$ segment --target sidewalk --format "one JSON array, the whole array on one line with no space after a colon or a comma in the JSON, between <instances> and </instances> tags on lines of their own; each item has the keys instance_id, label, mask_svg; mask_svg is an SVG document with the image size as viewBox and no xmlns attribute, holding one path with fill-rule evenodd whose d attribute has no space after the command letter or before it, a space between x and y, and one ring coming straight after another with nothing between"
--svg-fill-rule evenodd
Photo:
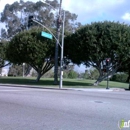
<instances>
[{"instance_id":1,"label":"sidewalk","mask_svg":"<svg viewBox=\"0 0 130 130\"><path fill-rule=\"evenodd\" d=\"M101 92L106 92L119 91L125 91L125 89L117 88L112 88L108 89L104 88L68 88L68 89L80 91L94 91L92 92L96 91Z\"/></svg>"},{"instance_id":2,"label":"sidewalk","mask_svg":"<svg viewBox=\"0 0 130 130\"><path fill-rule=\"evenodd\" d=\"M34 85L36 86L32 85L26 85L12 84L0 84L0 86L16 87L31 88L43 89L47 89L62 90L68 90L83 91L91 91L95 92L93 91L101 92L105 92L120 91L125 91L125 89L119 88L112 88L108 89L104 88L67 88L63 87L62 89L57 88L59 87L55 87L47 86L48 87L45 86L41 87L43 86L38 86Z\"/></svg>"}]
</instances>

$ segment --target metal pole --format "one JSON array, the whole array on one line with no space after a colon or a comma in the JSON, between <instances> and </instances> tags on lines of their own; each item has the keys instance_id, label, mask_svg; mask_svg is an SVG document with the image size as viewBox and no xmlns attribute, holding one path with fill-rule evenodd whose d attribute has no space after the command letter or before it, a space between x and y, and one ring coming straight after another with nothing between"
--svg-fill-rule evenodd
<instances>
[{"instance_id":1,"label":"metal pole","mask_svg":"<svg viewBox=\"0 0 130 130\"><path fill-rule=\"evenodd\" d=\"M62 89L63 81L63 61L64 47L64 31L65 17L65 11L63 11L63 19L62 32L62 40L61 49L61 53L60 66L60 84L59 89Z\"/></svg>"},{"instance_id":2,"label":"metal pole","mask_svg":"<svg viewBox=\"0 0 130 130\"><path fill-rule=\"evenodd\" d=\"M25 75L24 73L25 69L25 63L23 63L23 78Z\"/></svg>"},{"instance_id":3,"label":"metal pole","mask_svg":"<svg viewBox=\"0 0 130 130\"><path fill-rule=\"evenodd\" d=\"M106 66L107 68L107 88L105 89L109 89L109 83L108 72L108 66Z\"/></svg>"},{"instance_id":4,"label":"metal pole","mask_svg":"<svg viewBox=\"0 0 130 130\"><path fill-rule=\"evenodd\" d=\"M54 75L54 84L57 85L58 83L58 47L60 36L60 23L59 23L61 20L61 8L62 0L60 0L59 13L57 20L57 41L55 45L55 62Z\"/></svg>"}]
</instances>

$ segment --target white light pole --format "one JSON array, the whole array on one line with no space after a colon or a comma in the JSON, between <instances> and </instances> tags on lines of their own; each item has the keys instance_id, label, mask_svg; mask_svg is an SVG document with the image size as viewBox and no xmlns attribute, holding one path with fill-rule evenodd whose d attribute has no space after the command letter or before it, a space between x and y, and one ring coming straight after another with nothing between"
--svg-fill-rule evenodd
<instances>
[{"instance_id":1,"label":"white light pole","mask_svg":"<svg viewBox=\"0 0 130 130\"><path fill-rule=\"evenodd\" d=\"M23 78L25 76L24 71L25 73L25 63L23 63Z\"/></svg>"},{"instance_id":2,"label":"white light pole","mask_svg":"<svg viewBox=\"0 0 130 130\"><path fill-rule=\"evenodd\" d=\"M54 9L54 10L56 9L44 0L42 0L40 1L47 5Z\"/></svg>"},{"instance_id":3,"label":"white light pole","mask_svg":"<svg viewBox=\"0 0 130 130\"><path fill-rule=\"evenodd\" d=\"M52 33L50 29L49 29L45 26L36 20L34 18L33 21L40 25L44 28L51 34L52 34L52 35L58 43L60 47L61 47L60 43L58 42L56 36Z\"/></svg>"},{"instance_id":4,"label":"white light pole","mask_svg":"<svg viewBox=\"0 0 130 130\"><path fill-rule=\"evenodd\" d=\"M61 53L60 66L60 81L59 88L62 89L63 81L63 64L64 60L63 62L64 49L64 31L65 17L65 11L63 11L63 19L62 32L62 40L61 49Z\"/></svg>"}]
</instances>

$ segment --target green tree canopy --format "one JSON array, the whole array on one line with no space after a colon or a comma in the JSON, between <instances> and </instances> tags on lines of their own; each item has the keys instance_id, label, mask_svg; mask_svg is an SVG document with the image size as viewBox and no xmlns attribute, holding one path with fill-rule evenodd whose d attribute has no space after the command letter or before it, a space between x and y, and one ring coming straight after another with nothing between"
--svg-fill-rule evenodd
<instances>
[{"instance_id":1,"label":"green tree canopy","mask_svg":"<svg viewBox=\"0 0 130 130\"><path fill-rule=\"evenodd\" d=\"M43 29L33 27L35 28L29 29L31 30L21 32L12 38L10 42L9 43L6 53L8 60L13 63L18 64L26 63L28 64L35 69L38 74L37 81L38 81L43 74L44 74L54 66L54 51L55 39L51 40L41 36L41 31L43 31Z\"/></svg>"},{"instance_id":2,"label":"green tree canopy","mask_svg":"<svg viewBox=\"0 0 130 130\"><path fill-rule=\"evenodd\" d=\"M123 24L116 22L112 22L107 21L103 22L97 22L86 25L81 28L71 35L68 35L65 39L65 52L68 56L74 63L79 64L83 63L87 66L92 66L96 68L99 72L100 75L96 83L98 84L100 82L105 78L106 78L107 74L102 71L105 66L106 68L106 64L105 59L107 58L111 58L111 63L108 70L109 70L109 75L113 75L126 61L130 62L129 57L130 59L130 26L125 24Z\"/></svg>"},{"instance_id":3,"label":"green tree canopy","mask_svg":"<svg viewBox=\"0 0 130 130\"><path fill-rule=\"evenodd\" d=\"M6 59L7 60L5 52L6 52L7 42L5 41L0 41L0 68L1 68L8 65L10 63L6 63Z\"/></svg>"},{"instance_id":4,"label":"green tree canopy","mask_svg":"<svg viewBox=\"0 0 130 130\"><path fill-rule=\"evenodd\" d=\"M35 2L37 3L30 1L23 2L25 1L20 0L20 2L17 2L17 1L12 4L6 4L4 9L1 15L0 21L6 23L5 28L6 26L6 29L2 29L2 37L6 38L10 38L12 37L18 32L22 31L23 29L27 29L28 21L28 19L29 15L33 15L35 19L41 23L45 26L49 28L56 28L57 11L58 11L59 5L58 1L57 0L49 1L49 0L46 2L56 9L55 12L49 5L45 4L41 1ZM73 30L74 29L82 25L80 24L82 23L76 22L76 20L78 16L75 14L68 11L65 11L65 29L72 32ZM6 31L7 29L7 33Z\"/></svg>"}]
</instances>

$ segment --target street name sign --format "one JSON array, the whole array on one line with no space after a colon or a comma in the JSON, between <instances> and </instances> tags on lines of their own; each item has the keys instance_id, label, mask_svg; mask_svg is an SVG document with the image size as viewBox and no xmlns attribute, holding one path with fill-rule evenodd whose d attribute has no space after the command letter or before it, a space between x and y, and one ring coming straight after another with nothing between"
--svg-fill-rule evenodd
<instances>
[{"instance_id":1,"label":"street name sign","mask_svg":"<svg viewBox=\"0 0 130 130\"><path fill-rule=\"evenodd\" d=\"M52 39L52 35L48 33L42 31L41 34L41 36L51 39Z\"/></svg>"}]
</instances>

